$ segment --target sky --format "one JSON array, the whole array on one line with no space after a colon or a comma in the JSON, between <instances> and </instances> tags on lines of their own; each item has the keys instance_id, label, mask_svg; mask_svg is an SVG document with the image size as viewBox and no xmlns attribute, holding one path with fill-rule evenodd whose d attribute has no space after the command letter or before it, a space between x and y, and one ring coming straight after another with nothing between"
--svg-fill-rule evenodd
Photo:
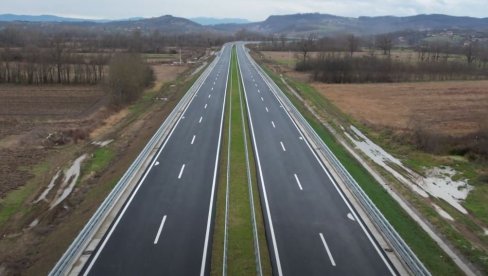
<instances>
[{"instance_id":1,"label":"sky","mask_svg":"<svg viewBox=\"0 0 488 276\"><path fill-rule=\"evenodd\" d=\"M265 19L270 15L317 12L352 17L389 15L404 16L427 13L438 13L461 16L488 17L488 0L370 0L366 1L356 0L139 0L135 1L123 0L0 0L0 13L8 13L34 15L47 14L62 16L92 19L118 19L134 17L155 17L168 14L188 18L200 16L222 18L243 18L253 21L260 21Z\"/></svg>"}]
</instances>

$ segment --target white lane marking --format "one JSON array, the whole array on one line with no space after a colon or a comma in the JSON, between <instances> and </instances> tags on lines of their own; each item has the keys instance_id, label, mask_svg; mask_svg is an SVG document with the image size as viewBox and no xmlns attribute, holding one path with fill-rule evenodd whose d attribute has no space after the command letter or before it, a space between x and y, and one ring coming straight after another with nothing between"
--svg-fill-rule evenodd
<instances>
[{"instance_id":1,"label":"white lane marking","mask_svg":"<svg viewBox=\"0 0 488 276\"><path fill-rule=\"evenodd\" d=\"M211 94L210 95L209 93L208 98L211 98Z\"/></svg>"},{"instance_id":2,"label":"white lane marking","mask_svg":"<svg viewBox=\"0 0 488 276\"><path fill-rule=\"evenodd\" d=\"M252 144L255 150L258 169L263 193L264 201L266 209L266 213L269 223L269 227L271 234L271 238L273 246L274 255L276 262L276 266L278 271L277 275L282 276L283 274L277 245L274 230L268 199L262 171L258 149L256 145L256 139L255 137L252 116L250 111L248 99L245 84L244 87L244 93L246 100L246 105L249 121L251 128L251 133L253 141ZM240 71L241 79L243 79L241 66L238 62ZM239 51L237 51L238 57L239 59Z\"/></svg>"},{"instance_id":3,"label":"white lane marking","mask_svg":"<svg viewBox=\"0 0 488 276\"><path fill-rule=\"evenodd\" d=\"M297 175L298 174L294 174L295 179L301 191L302 190L303 190L302 186Z\"/></svg>"},{"instance_id":4,"label":"white lane marking","mask_svg":"<svg viewBox=\"0 0 488 276\"><path fill-rule=\"evenodd\" d=\"M257 92L260 93L260 90L258 88Z\"/></svg>"},{"instance_id":5,"label":"white lane marking","mask_svg":"<svg viewBox=\"0 0 488 276\"><path fill-rule=\"evenodd\" d=\"M212 87L211 90L212 92L214 89L214 87Z\"/></svg>"},{"instance_id":6,"label":"white lane marking","mask_svg":"<svg viewBox=\"0 0 488 276\"><path fill-rule=\"evenodd\" d=\"M182 116L181 119L185 119L185 116Z\"/></svg>"},{"instance_id":7,"label":"white lane marking","mask_svg":"<svg viewBox=\"0 0 488 276\"><path fill-rule=\"evenodd\" d=\"M325 240L322 233L319 233L321 239L325 248L332 265L335 266L336 266L336 264L333 257Z\"/></svg>"},{"instance_id":8,"label":"white lane marking","mask_svg":"<svg viewBox=\"0 0 488 276\"><path fill-rule=\"evenodd\" d=\"M163 219L162 220L159 228L155 238L154 240L154 244L157 244L161 233L165 223L167 216L168 215L164 215Z\"/></svg>"},{"instance_id":9,"label":"white lane marking","mask_svg":"<svg viewBox=\"0 0 488 276\"><path fill-rule=\"evenodd\" d=\"M303 136L302 138L300 135L299 140L303 140Z\"/></svg>"},{"instance_id":10,"label":"white lane marking","mask_svg":"<svg viewBox=\"0 0 488 276\"><path fill-rule=\"evenodd\" d=\"M265 107L267 113L268 111L269 113L268 107Z\"/></svg>"},{"instance_id":11,"label":"white lane marking","mask_svg":"<svg viewBox=\"0 0 488 276\"><path fill-rule=\"evenodd\" d=\"M281 146L283 151L287 151L286 150L282 141L280 141Z\"/></svg>"},{"instance_id":12,"label":"white lane marking","mask_svg":"<svg viewBox=\"0 0 488 276\"><path fill-rule=\"evenodd\" d=\"M120 214L118 216L115 222L111 227L107 235L104 239L100 247L96 252L95 255L89 264L83 275L85 276L88 275L93 266L96 262L111 236L120 222L125 213L133 200L150 171L148 169L142 178L138 183L137 186ZM178 126L181 120L178 120L177 122L171 130L168 136L163 144L160 148L154 159L155 159L154 164L156 160L160 155L165 147L172 136L175 130ZM205 82L208 78L210 74L207 74L203 82L198 86L197 90L199 91ZM191 99L188 105L184 109L183 113L187 111L189 106L197 95L196 93ZM215 64L213 69L211 70L215 70ZM181 117L184 118L184 116Z\"/></svg>"},{"instance_id":13,"label":"white lane marking","mask_svg":"<svg viewBox=\"0 0 488 276\"><path fill-rule=\"evenodd\" d=\"M205 104L204 109L206 109L207 108L207 104Z\"/></svg>"},{"instance_id":14,"label":"white lane marking","mask_svg":"<svg viewBox=\"0 0 488 276\"><path fill-rule=\"evenodd\" d=\"M347 216L350 220L355 221L355 219L353 215L349 212L347 215Z\"/></svg>"},{"instance_id":15,"label":"white lane marking","mask_svg":"<svg viewBox=\"0 0 488 276\"><path fill-rule=\"evenodd\" d=\"M154 164L154 166L158 166L160 164L159 161L156 161Z\"/></svg>"},{"instance_id":16,"label":"white lane marking","mask_svg":"<svg viewBox=\"0 0 488 276\"><path fill-rule=\"evenodd\" d=\"M256 88L257 87L257 83L255 83Z\"/></svg>"},{"instance_id":17,"label":"white lane marking","mask_svg":"<svg viewBox=\"0 0 488 276\"><path fill-rule=\"evenodd\" d=\"M274 129L275 127L276 129L276 127L273 120L272 122L271 120L271 123Z\"/></svg>"},{"instance_id":18,"label":"white lane marking","mask_svg":"<svg viewBox=\"0 0 488 276\"><path fill-rule=\"evenodd\" d=\"M193 145L194 141L195 141L196 135L193 135L193 137L191 141L191 145Z\"/></svg>"},{"instance_id":19,"label":"white lane marking","mask_svg":"<svg viewBox=\"0 0 488 276\"><path fill-rule=\"evenodd\" d=\"M185 164L183 164L180 170L178 177L178 179L181 179L183 173L185 168Z\"/></svg>"},{"instance_id":20,"label":"white lane marking","mask_svg":"<svg viewBox=\"0 0 488 276\"><path fill-rule=\"evenodd\" d=\"M214 81L213 84L214 85L217 83Z\"/></svg>"},{"instance_id":21,"label":"white lane marking","mask_svg":"<svg viewBox=\"0 0 488 276\"><path fill-rule=\"evenodd\" d=\"M200 272L200 276L204 276L206 271L207 255L209 240L210 231L213 211L213 205L215 193L215 189L217 178L217 173L221 143L223 125L224 121L224 114L226 101L227 87L229 80L230 65L231 59L229 58L227 75L226 80L226 86L224 95L224 99L222 107L221 120L219 132L218 144L216 152L213 181L212 185L210 201L209 202L209 208L205 238L204 246L202 256L201 268Z\"/></svg>"},{"instance_id":22,"label":"white lane marking","mask_svg":"<svg viewBox=\"0 0 488 276\"><path fill-rule=\"evenodd\" d=\"M261 100L264 101L263 97L261 97Z\"/></svg>"},{"instance_id":23,"label":"white lane marking","mask_svg":"<svg viewBox=\"0 0 488 276\"><path fill-rule=\"evenodd\" d=\"M201 116L198 123L201 123L203 118L202 116Z\"/></svg>"}]
</instances>

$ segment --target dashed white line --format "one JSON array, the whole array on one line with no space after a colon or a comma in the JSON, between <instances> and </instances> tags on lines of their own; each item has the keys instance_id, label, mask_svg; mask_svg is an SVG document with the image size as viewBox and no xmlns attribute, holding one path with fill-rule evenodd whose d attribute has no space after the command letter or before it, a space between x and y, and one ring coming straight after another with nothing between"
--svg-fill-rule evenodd
<instances>
[{"instance_id":1,"label":"dashed white line","mask_svg":"<svg viewBox=\"0 0 488 276\"><path fill-rule=\"evenodd\" d=\"M261 97L261 100L264 101L263 97Z\"/></svg>"},{"instance_id":2,"label":"dashed white line","mask_svg":"<svg viewBox=\"0 0 488 276\"><path fill-rule=\"evenodd\" d=\"M302 186L298 178L297 174L294 174L295 179L298 185L300 190L303 190Z\"/></svg>"},{"instance_id":3,"label":"dashed white line","mask_svg":"<svg viewBox=\"0 0 488 276\"><path fill-rule=\"evenodd\" d=\"M281 146L284 152L285 150L286 152L286 147L285 149L284 145L282 141L280 141Z\"/></svg>"},{"instance_id":4,"label":"dashed white line","mask_svg":"<svg viewBox=\"0 0 488 276\"><path fill-rule=\"evenodd\" d=\"M178 177L178 179L181 179L183 173L185 168L185 164L183 164L180 170Z\"/></svg>"},{"instance_id":5,"label":"dashed white line","mask_svg":"<svg viewBox=\"0 0 488 276\"><path fill-rule=\"evenodd\" d=\"M355 221L355 219L353 215L349 212L347 215L347 216L351 221Z\"/></svg>"},{"instance_id":6,"label":"dashed white line","mask_svg":"<svg viewBox=\"0 0 488 276\"><path fill-rule=\"evenodd\" d=\"M156 236L154 240L154 244L157 244L161 233L165 223L167 216L168 215L164 215L164 217L163 217L159 228Z\"/></svg>"},{"instance_id":7,"label":"dashed white line","mask_svg":"<svg viewBox=\"0 0 488 276\"><path fill-rule=\"evenodd\" d=\"M206 109L207 108L207 104L205 104L204 109Z\"/></svg>"},{"instance_id":8,"label":"dashed white line","mask_svg":"<svg viewBox=\"0 0 488 276\"><path fill-rule=\"evenodd\" d=\"M214 89L214 87L212 87L211 90L212 92Z\"/></svg>"},{"instance_id":9,"label":"dashed white line","mask_svg":"<svg viewBox=\"0 0 488 276\"><path fill-rule=\"evenodd\" d=\"M255 83L256 88L257 87L257 83Z\"/></svg>"},{"instance_id":10,"label":"dashed white line","mask_svg":"<svg viewBox=\"0 0 488 276\"><path fill-rule=\"evenodd\" d=\"M209 93L208 98L211 98L211 94L210 95Z\"/></svg>"},{"instance_id":11,"label":"dashed white line","mask_svg":"<svg viewBox=\"0 0 488 276\"><path fill-rule=\"evenodd\" d=\"M203 116L201 116L198 123L201 123L203 118Z\"/></svg>"},{"instance_id":12,"label":"dashed white line","mask_svg":"<svg viewBox=\"0 0 488 276\"><path fill-rule=\"evenodd\" d=\"M268 111L269 113L268 107L265 107L267 113Z\"/></svg>"},{"instance_id":13,"label":"dashed white line","mask_svg":"<svg viewBox=\"0 0 488 276\"><path fill-rule=\"evenodd\" d=\"M160 164L159 161L156 161L154 164L154 166L158 166Z\"/></svg>"},{"instance_id":14,"label":"dashed white line","mask_svg":"<svg viewBox=\"0 0 488 276\"><path fill-rule=\"evenodd\" d=\"M196 135L193 135L193 137L191 141L191 145L193 145L194 141L195 141Z\"/></svg>"},{"instance_id":15,"label":"dashed white line","mask_svg":"<svg viewBox=\"0 0 488 276\"><path fill-rule=\"evenodd\" d=\"M260 89L258 89L257 92L260 93Z\"/></svg>"},{"instance_id":16,"label":"dashed white line","mask_svg":"<svg viewBox=\"0 0 488 276\"><path fill-rule=\"evenodd\" d=\"M276 129L276 127L273 120L272 122L271 120L271 123L274 129L275 127Z\"/></svg>"},{"instance_id":17,"label":"dashed white line","mask_svg":"<svg viewBox=\"0 0 488 276\"><path fill-rule=\"evenodd\" d=\"M321 239L325 248L332 265L335 266L336 266L336 264L332 255L326 242L322 233L319 233Z\"/></svg>"}]
</instances>

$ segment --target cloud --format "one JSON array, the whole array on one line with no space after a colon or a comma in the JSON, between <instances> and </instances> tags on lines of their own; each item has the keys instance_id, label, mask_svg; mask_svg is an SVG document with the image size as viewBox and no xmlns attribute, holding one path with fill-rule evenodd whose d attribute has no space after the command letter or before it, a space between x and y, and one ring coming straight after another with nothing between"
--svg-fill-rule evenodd
<instances>
[{"instance_id":1,"label":"cloud","mask_svg":"<svg viewBox=\"0 0 488 276\"><path fill-rule=\"evenodd\" d=\"M186 17L206 16L217 17L232 17L245 18L253 20L262 20L270 15L281 14L316 12L355 17L364 15L368 16L391 15L403 16L424 13L441 13L455 15L486 17L486 0L371 0L367 1L363 0L208 0L204 1L198 0L140 0L136 1L120 0L25 0L17 0L13 1L4 1L0 7L0 13L36 14L74 15L78 17L95 18L123 18L139 16L152 17L167 14Z\"/></svg>"}]
</instances>

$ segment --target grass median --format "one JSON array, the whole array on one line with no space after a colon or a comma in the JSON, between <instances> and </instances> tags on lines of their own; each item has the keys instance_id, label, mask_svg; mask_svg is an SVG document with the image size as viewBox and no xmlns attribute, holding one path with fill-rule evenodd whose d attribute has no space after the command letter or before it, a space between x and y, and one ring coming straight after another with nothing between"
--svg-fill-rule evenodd
<instances>
[{"instance_id":1,"label":"grass median","mask_svg":"<svg viewBox=\"0 0 488 276\"><path fill-rule=\"evenodd\" d=\"M251 148L247 126L246 110L244 108L241 83L235 47L232 51L231 65L228 86L226 113L226 126L224 130L223 148L220 159L221 165L217 203L217 211L215 223L212 263L212 275L222 275L224 263L224 249L226 245L227 258L225 263L227 275L253 275L257 273L258 263L256 258L255 241L253 233L253 217L250 188L247 177L251 177L252 191L255 213L262 267L264 275L270 275L271 271L264 230L264 226L257 187L254 166L254 159L252 151L247 151L249 159L249 176L246 160L246 150ZM225 245L226 209L226 202L228 202L227 225L227 242Z\"/></svg>"}]
</instances>

